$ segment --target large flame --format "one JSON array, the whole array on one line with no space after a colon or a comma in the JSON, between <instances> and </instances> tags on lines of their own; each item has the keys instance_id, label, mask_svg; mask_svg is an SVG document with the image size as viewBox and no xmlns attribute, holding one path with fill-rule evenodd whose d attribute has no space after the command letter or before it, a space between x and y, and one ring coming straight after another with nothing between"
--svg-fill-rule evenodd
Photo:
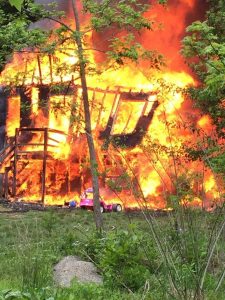
<instances>
[{"instance_id":1,"label":"large flame","mask_svg":"<svg viewBox=\"0 0 225 300\"><path fill-rule=\"evenodd\" d=\"M172 1L167 8L157 5L145 15L165 24L161 28L157 28L152 32L143 32L139 38L143 45L150 49L156 49L164 53L169 66L163 70L146 70L144 65L137 66L129 63L118 70L109 70L100 75L86 76L89 88L89 97L92 119L92 128L95 139L100 173L105 172L107 179L117 181L128 172L127 183L131 189L135 188L140 192L136 195L128 191L122 179L122 191L117 192L105 188L106 181L102 182L101 190L108 202L121 201L126 207L134 207L143 204L152 209L165 208L167 204L168 194L176 193L176 183L185 175L189 184L188 191L195 193L195 202L190 195L179 201L184 202L191 198L192 203L204 203L207 207L211 205L211 200L219 197L216 180L209 168L199 161L192 162L185 160L183 144L192 143L196 137L188 123L191 117L193 125L208 133L212 128L211 120L206 116L202 116L192 108L190 102L180 90L195 83L179 53L181 38L184 34L187 19L193 20L198 14L195 9L200 1L190 0ZM63 49L58 49L53 56L32 54L15 54L12 62L8 64L0 79L1 84L9 85L16 80L16 85L31 86L31 127L56 129L61 132L48 132L49 141L48 150L51 154L51 160L47 161L46 180L46 191L45 202L49 204L62 204L71 199L79 200L80 189L87 187L91 184L86 141L83 134L84 130L81 88L77 88L75 92L66 95L59 95L53 92L50 96L48 111L48 117L38 105L38 86L44 86L67 82L69 91L70 85L78 76L77 71L74 67L77 61L74 44L65 44ZM139 146L132 149L120 148L110 145L107 150L102 148L103 142L98 140L99 132L106 127L114 102L119 100L119 93L124 91L150 93L148 106L146 112L151 111L153 103L156 99L159 103L145 137ZM17 179L20 183L17 192L17 196L27 201L35 201L40 198L43 163L41 159L36 159L26 165L26 159L21 158ZM132 133L143 109L144 102L121 101L117 115L111 134L127 134ZM15 93L10 96L7 120L7 137L13 137L20 123L20 97ZM23 150L43 151L43 133L35 133L29 142L37 146L26 146ZM89 52L91 64L95 65L95 54ZM193 175L199 173L201 180ZM99 110L101 110L101 116L99 120ZM71 115L71 106L74 110ZM99 42L97 37L95 43Z\"/></svg>"}]
</instances>

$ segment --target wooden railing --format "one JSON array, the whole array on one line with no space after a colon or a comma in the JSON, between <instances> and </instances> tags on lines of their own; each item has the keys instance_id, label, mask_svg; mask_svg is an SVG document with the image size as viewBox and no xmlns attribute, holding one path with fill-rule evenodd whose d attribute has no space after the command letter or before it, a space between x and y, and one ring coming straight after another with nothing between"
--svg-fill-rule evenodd
<instances>
[{"instance_id":1,"label":"wooden railing","mask_svg":"<svg viewBox=\"0 0 225 300\"><path fill-rule=\"evenodd\" d=\"M48 150L49 148L56 147L59 141L48 135L54 133L65 135L67 135L62 131L46 128L17 128L15 132L15 136L12 140L0 153L0 171L5 174L6 179L5 182L7 186L3 187L8 191L8 173L11 169L13 174L12 187L12 195L16 197L17 191L17 176L19 175L18 168L18 162L21 158L22 155L26 155L26 159L28 160L36 159L32 155L38 153L38 159L43 159L42 175L42 179L41 200L44 204L44 200L46 191L46 165L48 157L48 152L53 152ZM39 142L32 142L32 135L29 140L30 141L25 142L23 138L21 138L23 133L27 133L42 133L43 135ZM39 147L37 152L34 147ZM56 144L51 144L52 141ZM27 155L31 154L31 156ZM28 148L31 147L31 149Z\"/></svg>"}]
</instances>

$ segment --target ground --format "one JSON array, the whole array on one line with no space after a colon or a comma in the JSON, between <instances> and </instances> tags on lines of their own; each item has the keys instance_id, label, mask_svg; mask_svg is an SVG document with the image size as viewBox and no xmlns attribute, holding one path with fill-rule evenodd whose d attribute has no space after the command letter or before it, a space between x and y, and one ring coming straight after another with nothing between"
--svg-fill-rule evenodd
<instances>
[{"instance_id":1,"label":"ground","mask_svg":"<svg viewBox=\"0 0 225 300\"><path fill-rule=\"evenodd\" d=\"M72 255L77 254L77 244L88 233L94 231L95 225L93 218L93 213L90 211L63 209L49 209L42 211L14 212L0 205L0 291L11 289L16 290L49 287L53 286L53 267L60 259L68 255ZM130 214L122 213L120 214L114 213L103 214L105 225L105 230L110 230L116 228L127 228L130 222ZM79 293L87 289L90 296L96 292L96 288L88 287L86 285L79 289ZM134 218L137 222L144 222L139 212ZM77 295L75 299L79 299L78 293Z\"/></svg>"},{"instance_id":2,"label":"ground","mask_svg":"<svg viewBox=\"0 0 225 300\"><path fill-rule=\"evenodd\" d=\"M162 259L153 239L153 233L150 229L149 222L157 222L156 231L160 230L160 243L169 243L174 263L180 275L178 283L182 292L187 285L190 296L195 286L196 264L195 255L198 250L197 263L204 265L206 256L207 240L215 218L218 222L218 216L200 211L187 211L182 220L188 224L184 232L174 221L179 216L172 212L167 213L163 212L147 213L147 221L142 212L103 213L105 235L98 237L95 232L95 223L93 217L93 212L79 209L48 208L43 211L37 210L33 211L19 212L0 206L0 299L19 299L45 300L49 298L56 300L105 299L109 300L124 299L148 299L152 300L165 299L184 299L170 297L167 293L171 289L168 285L167 270L162 264ZM94 260L103 276L104 285L88 284L81 284L74 280L70 288L59 288L55 286L53 278L54 267L62 258L75 255L86 261ZM213 293L217 283L216 275L222 274L219 268L224 262L225 233L223 233L209 267L209 273L206 277L205 291L209 299L224 300L224 293ZM9 298L5 293L15 293L19 293L16 298ZM185 247L180 257L180 246ZM23 291L30 294L22 295ZM188 226L192 226L189 233ZM196 246L195 252L191 250ZM224 283L221 288L225 288ZM159 285L161 281L163 285Z\"/></svg>"}]
</instances>

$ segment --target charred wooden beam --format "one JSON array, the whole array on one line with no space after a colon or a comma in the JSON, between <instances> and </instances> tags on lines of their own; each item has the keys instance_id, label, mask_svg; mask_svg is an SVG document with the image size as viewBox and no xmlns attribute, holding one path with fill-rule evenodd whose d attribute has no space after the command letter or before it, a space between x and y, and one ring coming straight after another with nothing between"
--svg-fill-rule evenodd
<instances>
[{"instance_id":1,"label":"charred wooden beam","mask_svg":"<svg viewBox=\"0 0 225 300\"><path fill-rule=\"evenodd\" d=\"M113 99L113 104L111 109L110 116L107 123L106 127L104 131L100 131L99 137L100 139L104 139L109 137L111 132L112 132L113 126L116 116L117 113L119 108L120 102L120 97L119 88L115 94L114 101Z\"/></svg>"},{"instance_id":2,"label":"charred wooden beam","mask_svg":"<svg viewBox=\"0 0 225 300\"><path fill-rule=\"evenodd\" d=\"M155 101L150 111L147 116L143 115L140 117L137 123L133 132L128 134L116 134L111 136L111 141L117 145L118 146L124 146L130 148L134 147L141 143L142 140L144 136L147 132L153 118L155 110L159 106L159 102Z\"/></svg>"},{"instance_id":3,"label":"charred wooden beam","mask_svg":"<svg viewBox=\"0 0 225 300\"><path fill-rule=\"evenodd\" d=\"M151 92L147 93L142 92L142 91L138 93L130 91L128 92L121 92L119 98L115 98L112 108L110 116L108 120L107 125L105 130L100 132L99 137L101 139L105 139L106 148L110 141L116 144L117 146L134 147L140 143L148 130L150 124L154 115L154 113L159 104L158 100L151 101L150 98L152 96L156 96L156 94ZM123 130L120 134L113 134L113 129L115 125L121 102L125 101L130 102L141 102L144 104L140 116L132 133L127 134L123 133L128 125L131 115L128 116L128 119Z\"/></svg>"},{"instance_id":4,"label":"charred wooden beam","mask_svg":"<svg viewBox=\"0 0 225 300\"><path fill-rule=\"evenodd\" d=\"M100 131L99 138L101 139L105 139L109 138L111 130L112 130L113 122L114 122L114 118L111 116L110 116L107 123L106 127L104 131Z\"/></svg>"},{"instance_id":5,"label":"charred wooden beam","mask_svg":"<svg viewBox=\"0 0 225 300\"><path fill-rule=\"evenodd\" d=\"M44 205L45 196L46 192L46 170L47 160L48 138L48 130L49 129L45 128L44 133L44 140L43 157L43 162L42 179L42 191L41 200Z\"/></svg>"},{"instance_id":6,"label":"charred wooden beam","mask_svg":"<svg viewBox=\"0 0 225 300\"><path fill-rule=\"evenodd\" d=\"M52 59L52 55L48 54L50 55L48 55L49 61L50 75L51 83L53 83L53 72Z\"/></svg>"},{"instance_id":7,"label":"charred wooden beam","mask_svg":"<svg viewBox=\"0 0 225 300\"><path fill-rule=\"evenodd\" d=\"M48 124L47 125L49 114L49 104L50 94L50 90L49 86L44 85L40 85L42 86L39 86L39 93L38 108L42 110L44 117L45 115L46 120L46 124L43 124L43 126L47 126Z\"/></svg>"},{"instance_id":8,"label":"charred wooden beam","mask_svg":"<svg viewBox=\"0 0 225 300\"><path fill-rule=\"evenodd\" d=\"M32 117L31 119L32 111L32 88L30 87L23 87L19 89L19 91L21 100L20 115L20 127L30 127L32 123Z\"/></svg>"},{"instance_id":9,"label":"charred wooden beam","mask_svg":"<svg viewBox=\"0 0 225 300\"><path fill-rule=\"evenodd\" d=\"M8 199L9 191L9 173L11 169L11 167L7 167L5 168L4 181L4 193L5 199Z\"/></svg>"},{"instance_id":10,"label":"charred wooden beam","mask_svg":"<svg viewBox=\"0 0 225 300\"><path fill-rule=\"evenodd\" d=\"M18 175L22 172L23 172L24 169L29 165L29 161L22 161L22 163L20 165L20 169L18 171ZM29 176L30 176L29 172L28 175Z\"/></svg>"},{"instance_id":11,"label":"charred wooden beam","mask_svg":"<svg viewBox=\"0 0 225 300\"><path fill-rule=\"evenodd\" d=\"M136 92L129 91L131 92L122 92L120 95L121 100L124 101L128 101L141 102L148 101L148 99L151 94L153 95L156 93L152 93Z\"/></svg>"},{"instance_id":12,"label":"charred wooden beam","mask_svg":"<svg viewBox=\"0 0 225 300\"><path fill-rule=\"evenodd\" d=\"M102 100L101 101L101 105L99 111L97 122L97 124L100 124L101 117L102 111L104 107L104 103L109 89L107 86L107 88L103 94Z\"/></svg>"},{"instance_id":13,"label":"charred wooden beam","mask_svg":"<svg viewBox=\"0 0 225 300\"><path fill-rule=\"evenodd\" d=\"M13 180L12 193L15 198L17 191L17 157L18 159L17 154L18 148L17 150L18 139L19 131L20 130L16 129L15 136L15 145L14 152L13 169Z\"/></svg>"},{"instance_id":14,"label":"charred wooden beam","mask_svg":"<svg viewBox=\"0 0 225 300\"><path fill-rule=\"evenodd\" d=\"M50 93L52 96L57 95L65 95L63 96L70 95L74 95L76 93L77 87L72 83L74 82L71 81L67 82L58 84L54 84L50 85Z\"/></svg>"},{"instance_id":15,"label":"charred wooden beam","mask_svg":"<svg viewBox=\"0 0 225 300\"><path fill-rule=\"evenodd\" d=\"M18 131L24 132L22 131L35 132L42 132L40 131L44 132L45 130L45 128L32 128L34 127L30 128L23 127L18 129L20 130ZM58 133L60 134L67 135L65 132L55 129L49 129L48 127L48 130L49 132Z\"/></svg>"},{"instance_id":16,"label":"charred wooden beam","mask_svg":"<svg viewBox=\"0 0 225 300\"><path fill-rule=\"evenodd\" d=\"M8 99L9 93L5 88L0 86L0 150L4 147L6 135L6 123L7 115Z\"/></svg>"},{"instance_id":17,"label":"charred wooden beam","mask_svg":"<svg viewBox=\"0 0 225 300\"><path fill-rule=\"evenodd\" d=\"M2 173L0 173L0 198L4 196L5 191L4 186L4 174Z\"/></svg>"},{"instance_id":18,"label":"charred wooden beam","mask_svg":"<svg viewBox=\"0 0 225 300\"><path fill-rule=\"evenodd\" d=\"M40 83L42 86L43 81L42 76L41 61L40 57L38 54L37 59L38 64L39 78Z\"/></svg>"},{"instance_id":19,"label":"charred wooden beam","mask_svg":"<svg viewBox=\"0 0 225 300\"><path fill-rule=\"evenodd\" d=\"M14 154L14 150L15 146L14 143L14 139L10 144L6 145L2 151L0 151L0 163L6 163L10 161Z\"/></svg>"}]
</instances>

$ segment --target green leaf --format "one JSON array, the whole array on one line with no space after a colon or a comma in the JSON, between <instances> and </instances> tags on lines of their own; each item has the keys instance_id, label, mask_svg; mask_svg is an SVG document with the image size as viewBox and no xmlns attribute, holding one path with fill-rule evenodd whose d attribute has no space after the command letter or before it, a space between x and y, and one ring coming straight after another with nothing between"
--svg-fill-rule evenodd
<instances>
[{"instance_id":1,"label":"green leaf","mask_svg":"<svg viewBox=\"0 0 225 300\"><path fill-rule=\"evenodd\" d=\"M23 2L23 0L9 0L9 2L12 6L17 7L15 8L19 11L21 11L22 6Z\"/></svg>"}]
</instances>

